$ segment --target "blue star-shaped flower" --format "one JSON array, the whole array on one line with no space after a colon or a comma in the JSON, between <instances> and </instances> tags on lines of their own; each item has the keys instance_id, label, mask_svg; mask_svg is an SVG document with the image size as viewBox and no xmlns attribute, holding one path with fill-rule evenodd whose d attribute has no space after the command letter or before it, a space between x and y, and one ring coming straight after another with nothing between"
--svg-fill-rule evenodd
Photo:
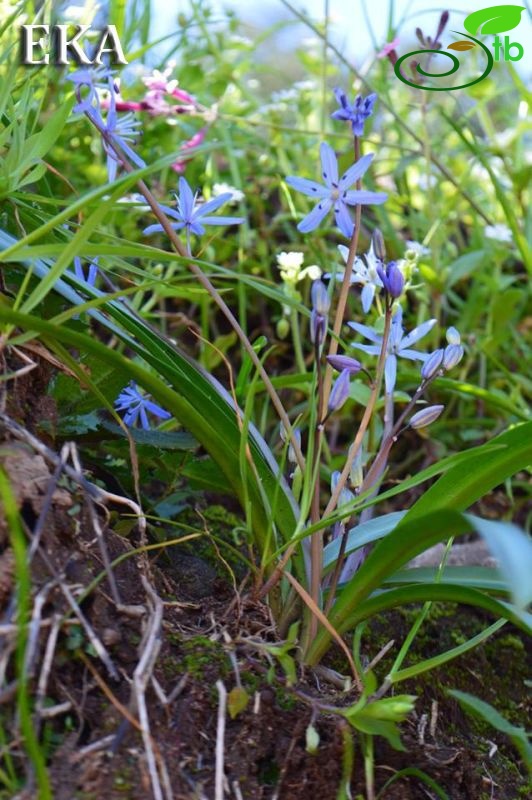
<instances>
[{"instance_id":1,"label":"blue star-shaped flower","mask_svg":"<svg viewBox=\"0 0 532 800\"><path fill-rule=\"evenodd\" d=\"M117 411L126 411L124 418L125 424L131 427L135 426L140 417L141 428L145 430L150 430L150 425L147 414L147 411L159 418L165 420L171 418L171 414L140 393L137 388L135 382L132 381L128 386L124 388L116 400L114 404Z\"/></svg>"},{"instance_id":2,"label":"blue star-shaped flower","mask_svg":"<svg viewBox=\"0 0 532 800\"><path fill-rule=\"evenodd\" d=\"M133 113L125 113L119 117L116 110L116 95L117 91L111 78L109 78L109 90L110 96L108 113L103 128L113 142L117 144L121 149L136 166L142 168L147 165L133 150L127 142L134 142L142 125L141 121L136 119ZM119 161L115 152L109 147L104 138L102 142L107 154L107 168L109 183L115 180Z\"/></svg>"},{"instance_id":3,"label":"blue star-shaped flower","mask_svg":"<svg viewBox=\"0 0 532 800\"><path fill-rule=\"evenodd\" d=\"M322 174L325 186L314 181L298 177L291 176L286 178L287 184L296 190L308 196L319 198L319 202L314 208L298 225L298 230L304 233L312 231L320 224L327 214L333 207L337 226L346 237L351 238L355 227L347 206L385 203L387 194L348 189L365 174L373 158L372 154L364 156L347 170L339 180L338 173L338 161L332 148L325 141L320 147Z\"/></svg>"},{"instance_id":4,"label":"blue star-shaped flower","mask_svg":"<svg viewBox=\"0 0 532 800\"><path fill-rule=\"evenodd\" d=\"M194 195L186 179L182 176L179 180L179 196L176 200L177 210L160 205L167 216L177 221L170 226L175 230L186 229L187 236L191 233L202 235L205 231L204 225L226 225L241 224L245 219L237 217L214 217L208 215L233 199L230 192L223 193L207 202L202 204L197 203L197 193ZM162 225L156 224L148 227L142 232L147 235L163 231Z\"/></svg>"},{"instance_id":5,"label":"blue star-shaped flower","mask_svg":"<svg viewBox=\"0 0 532 800\"><path fill-rule=\"evenodd\" d=\"M89 267L87 277L85 274L80 257L76 256L74 259L74 271L77 278L90 286L94 286L98 272L97 261L98 263L98 257L95 258L93 262L89 262Z\"/></svg>"},{"instance_id":6,"label":"blue star-shaped flower","mask_svg":"<svg viewBox=\"0 0 532 800\"><path fill-rule=\"evenodd\" d=\"M409 334L405 335L402 323L402 311L400 307L393 318L387 346L387 352L385 364L385 387L387 395L393 392L396 380L397 362L397 357L426 362L430 355L409 348L427 334L436 323L436 319L429 320L414 328ZM383 337L370 327L354 322L348 322L349 326L374 344L368 345L353 343L352 346L366 353L379 356L381 351Z\"/></svg>"},{"instance_id":7,"label":"blue star-shaped flower","mask_svg":"<svg viewBox=\"0 0 532 800\"><path fill-rule=\"evenodd\" d=\"M351 122L353 132L355 136L362 136L364 132L364 126L366 119L370 117L373 112L375 102L377 98L377 94L371 94L365 98L358 94L353 103L349 104L346 94L343 90L336 88L334 93L340 108L333 112L332 118L339 120Z\"/></svg>"}]
</instances>

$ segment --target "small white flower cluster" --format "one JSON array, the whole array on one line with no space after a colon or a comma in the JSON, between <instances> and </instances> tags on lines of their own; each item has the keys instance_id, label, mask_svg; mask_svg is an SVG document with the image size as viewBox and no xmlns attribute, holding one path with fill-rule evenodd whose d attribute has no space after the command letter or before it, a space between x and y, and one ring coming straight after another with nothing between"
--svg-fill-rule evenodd
<instances>
[{"instance_id":1,"label":"small white flower cluster","mask_svg":"<svg viewBox=\"0 0 532 800\"><path fill-rule=\"evenodd\" d=\"M311 265L302 269L304 258L303 252L291 251L287 252L283 251L277 257L277 263L281 274L281 278L285 284L293 287L302 280L307 277L314 281L319 279L322 275L322 271L318 265Z\"/></svg>"},{"instance_id":2,"label":"small white flower cluster","mask_svg":"<svg viewBox=\"0 0 532 800\"><path fill-rule=\"evenodd\" d=\"M219 183L215 183L212 188L212 196L217 197L223 194L227 193L231 194L231 198L229 202L230 205L236 205L244 199L244 194L241 190L226 183L223 182Z\"/></svg>"}]
</instances>

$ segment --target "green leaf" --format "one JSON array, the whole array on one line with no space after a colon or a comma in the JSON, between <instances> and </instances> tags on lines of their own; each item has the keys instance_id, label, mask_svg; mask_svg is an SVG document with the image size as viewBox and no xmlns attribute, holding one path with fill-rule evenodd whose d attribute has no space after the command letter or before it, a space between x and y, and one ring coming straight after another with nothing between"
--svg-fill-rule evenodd
<instances>
[{"instance_id":1,"label":"green leaf","mask_svg":"<svg viewBox=\"0 0 532 800\"><path fill-rule=\"evenodd\" d=\"M133 439L137 444L154 446L160 449L171 450L195 450L198 446L198 442L188 433L184 431L170 431L146 430L134 428L130 428L129 432ZM102 419L100 423L103 428L125 439L124 431L117 425Z\"/></svg>"},{"instance_id":2,"label":"green leaf","mask_svg":"<svg viewBox=\"0 0 532 800\"><path fill-rule=\"evenodd\" d=\"M468 693L457 690L447 690L447 694L457 700L464 709L473 714L480 717L498 731L507 735L511 738L513 743L520 753L528 770L532 772L532 746L530 742L530 736L523 727L519 727L514 725L507 720L492 706L486 702Z\"/></svg>"},{"instance_id":3,"label":"green leaf","mask_svg":"<svg viewBox=\"0 0 532 800\"><path fill-rule=\"evenodd\" d=\"M452 602L464 602L491 610L496 616L508 618L520 625L530 626L530 616L498 601L479 591L456 586L444 587L440 584L427 586L417 585L375 594L387 579L417 555L438 542L473 530L473 523L462 514L448 509L442 501L443 496L435 495L430 512L420 516L415 511L417 503L406 515L393 531L382 539L374 548L351 581L344 585L329 615L330 624L341 634L372 614L403 602L415 602L421 597L425 600L436 600L442 595ZM331 638L327 630L321 629L309 650L308 661L311 665L318 662L329 646ZM502 451L497 450L491 454L495 459ZM448 472L436 485L447 477Z\"/></svg>"},{"instance_id":4,"label":"green leaf","mask_svg":"<svg viewBox=\"0 0 532 800\"><path fill-rule=\"evenodd\" d=\"M403 522L407 524L410 519L423 515L438 509L452 509L458 511L463 511L509 477L522 469L526 469L532 461L532 421L515 426L490 441L487 445L505 445L496 451L490 449L485 451L483 446L465 452L463 462L460 458L435 484L426 491L410 510ZM469 458L474 452L476 456L474 462Z\"/></svg>"},{"instance_id":5,"label":"green leaf","mask_svg":"<svg viewBox=\"0 0 532 800\"><path fill-rule=\"evenodd\" d=\"M386 798L386 792L389 787L403 777L412 777L416 778L427 785L437 797L440 800L450 800L449 795L445 792L441 786L428 775L420 769L413 767L408 767L395 773L383 786L377 796L377 800Z\"/></svg>"},{"instance_id":6,"label":"green leaf","mask_svg":"<svg viewBox=\"0 0 532 800\"><path fill-rule=\"evenodd\" d=\"M435 669L452 660L477 647L501 628L508 621L501 619L465 642L432 658L423 661L411 667L402 669L389 676L390 680L395 684L402 680L406 680L428 671Z\"/></svg>"},{"instance_id":7,"label":"green leaf","mask_svg":"<svg viewBox=\"0 0 532 800\"><path fill-rule=\"evenodd\" d=\"M509 594L509 588L507 582L503 579L499 570L495 568L478 566L445 566L442 576L446 584L480 589L496 595L504 595ZM401 570L383 581L385 586L403 585L415 583L435 584L439 572L439 568L423 567L415 567Z\"/></svg>"},{"instance_id":8,"label":"green leaf","mask_svg":"<svg viewBox=\"0 0 532 800\"><path fill-rule=\"evenodd\" d=\"M518 26L521 20L521 15L524 7L513 5L500 5L478 10L472 13L467 16L464 21L464 27L472 36L478 32L485 35L496 34L512 30Z\"/></svg>"},{"instance_id":9,"label":"green leaf","mask_svg":"<svg viewBox=\"0 0 532 800\"><path fill-rule=\"evenodd\" d=\"M381 516L358 525L349 530L345 551L346 555L364 545L382 538L392 531L406 514L406 511L400 511ZM337 538L329 543L324 549L323 564L325 570L330 569L336 561L340 548L341 540Z\"/></svg>"}]
</instances>

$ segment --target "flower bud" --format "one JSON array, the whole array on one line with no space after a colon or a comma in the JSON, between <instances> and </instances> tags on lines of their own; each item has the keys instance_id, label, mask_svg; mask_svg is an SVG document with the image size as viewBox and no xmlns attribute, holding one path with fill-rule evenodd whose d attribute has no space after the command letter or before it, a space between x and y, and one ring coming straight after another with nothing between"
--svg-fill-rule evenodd
<instances>
[{"instance_id":1,"label":"flower bud","mask_svg":"<svg viewBox=\"0 0 532 800\"><path fill-rule=\"evenodd\" d=\"M328 363L336 370L340 372L347 370L350 375L356 375L362 368L361 363L356 359L343 355L335 355L331 356L327 356Z\"/></svg>"},{"instance_id":2,"label":"flower bud","mask_svg":"<svg viewBox=\"0 0 532 800\"><path fill-rule=\"evenodd\" d=\"M348 369L344 369L338 378L335 382L329 397L329 412L333 412L339 410L346 401L349 395L349 389L350 373Z\"/></svg>"},{"instance_id":3,"label":"flower bud","mask_svg":"<svg viewBox=\"0 0 532 800\"><path fill-rule=\"evenodd\" d=\"M456 328L452 327L449 327L446 332L446 339L450 345L460 345L461 341L460 335Z\"/></svg>"},{"instance_id":4,"label":"flower bud","mask_svg":"<svg viewBox=\"0 0 532 800\"><path fill-rule=\"evenodd\" d=\"M450 344L445 348L442 365L443 369L447 371L455 367L461 360L464 354L464 351L462 346L458 344Z\"/></svg>"},{"instance_id":5,"label":"flower bud","mask_svg":"<svg viewBox=\"0 0 532 800\"><path fill-rule=\"evenodd\" d=\"M422 409L412 416L409 422L409 426L415 430L426 427L436 421L444 409L444 405L434 405Z\"/></svg>"},{"instance_id":6,"label":"flower bud","mask_svg":"<svg viewBox=\"0 0 532 800\"><path fill-rule=\"evenodd\" d=\"M372 236L372 242L373 248L375 255L380 261L384 261L386 257L385 245L382 233L379 229L374 229Z\"/></svg>"},{"instance_id":7,"label":"flower bud","mask_svg":"<svg viewBox=\"0 0 532 800\"><path fill-rule=\"evenodd\" d=\"M434 377L438 372L441 367L444 353L443 349L435 350L424 363L421 369L421 375L424 380L428 380Z\"/></svg>"},{"instance_id":8,"label":"flower bud","mask_svg":"<svg viewBox=\"0 0 532 800\"><path fill-rule=\"evenodd\" d=\"M381 280L386 291L392 298L396 299L400 297L403 291L404 285L404 277L396 262L392 261L386 266L386 271L381 267L377 267L377 272Z\"/></svg>"},{"instance_id":9,"label":"flower bud","mask_svg":"<svg viewBox=\"0 0 532 800\"><path fill-rule=\"evenodd\" d=\"M311 312L310 327L310 336L312 343L316 344L320 347L323 343L327 328L327 319L323 316L314 310Z\"/></svg>"},{"instance_id":10,"label":"flower bud","mask_svg":"<svg viewBox=\"0 0 532 800\"><path fill-rule=\"evenodd\" d=\"M311 296L313 310L323 317L327 317L330 306L330 300L325 286L321 280L317 280L312 283Z\"/></svg>"}]
</instances>

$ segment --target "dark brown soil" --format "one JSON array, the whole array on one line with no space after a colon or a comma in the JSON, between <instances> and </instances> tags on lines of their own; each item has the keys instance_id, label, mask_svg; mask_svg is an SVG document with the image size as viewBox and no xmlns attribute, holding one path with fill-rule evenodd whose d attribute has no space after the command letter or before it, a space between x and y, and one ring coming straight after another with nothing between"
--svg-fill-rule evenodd
<instances>
[{"instance_id":1,"label":"dark brown soil","mask_svg":"<svg viewBox=\"0 0 532 800\"><path fill-rule=\"evenodd\" d=\"M161 550L154 550L150 562L132 551L140 544L138 530L126 538L113 530L124 508L96 506L109 560L128 554L113 570L122 606L118 607L106 578L87 594L85 590L105 567L84 491L74 480L61 478L50 495L54 468L24 437L0 423L0 463L9 475L29 540L38 525L41 529L41 543L32 565L33 593L48 587L38 647L32 665L32 691L36 694L52 619L62 619L47 686L45 708L68 704L60 714L37 721L56 800L143 800L154 797L130 682L139 662L148 616L148 599L142 578L149 580L165 604L161 643L153 674L163 693L150 684L146 693L152 742L157 762L165 765L175 800L213 799L220 681L229 693L240 681L250 700L234 720L227 716L223 747L226 796L248 800L334 800L340 787L344 752L342 721L337 716L321 714L314 722L321 739L315 756L306 751L305 733L313 712L287 685L277 662L270 663L250 641L275 641L268 609L238 595L233 586L207 572L196 583L210 586L206 597L161 560ZM414 768L428 774L452 800L515 800L528 794L525 771L509 740L467 716L443 691L457 687L482 697L519 724L525 723L526 649L519 633L507 626L485 646L445 668L399 689L418 695L415 715L401 727L405 752L395 751L382 739L375 744L375 780L377 792L398 771ZM39 421L53 422L54 410L43 398L49 372L46 364L19 381L5 412L53 450L53 440L40 433ZM469 609L442 608L424 626L416 657L429 657L456 643L457 630L467 636L489 622ZM7 690L0 685L1 720L20 779L19 800L36 797L27 757L20 741L12 683L16 677L11 658L7 673ZM14 561L5 523L0 517L0 619L5 621L14 593ZM391 636L399 642L413 620L406 611L379 620L365 637L370 659ZM438 795L414 774L405 774L379 796L391 800L424 800ZM99 641L104 644L118 675L111 677L66 602L61 586L70 588ZM334 705L356 701L309 673L300 675L296 689ZM351 797L365 797L364 764L356 735ZM181 560L189 572L205 568L189 554ZM180 546L176 546L172 557L179 562ZM174 691L175 697L167 705L162 700ZM0 780L0 799L14 796L3 791ZM376 669L384 676L386 661Z\"/></svg>"}]
</instances>

